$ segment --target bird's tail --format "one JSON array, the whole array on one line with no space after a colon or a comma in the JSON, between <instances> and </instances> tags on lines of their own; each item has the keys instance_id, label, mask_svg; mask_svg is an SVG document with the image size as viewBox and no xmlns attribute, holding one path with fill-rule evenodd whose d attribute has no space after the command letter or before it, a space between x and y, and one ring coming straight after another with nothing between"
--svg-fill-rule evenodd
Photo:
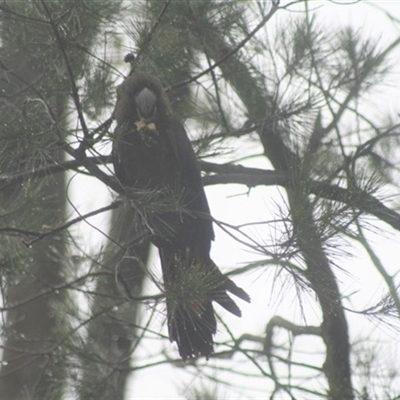
<instances>
[{"instance_id":1,"label":"bird's tail","mask_svg":"<svg viewBox=\"0 0 400 400\"><path fill-rule=\"evenodd\" d=\"M193 295L193 298L184 300L178 302L167 299L168 324L170 340L177 343L180 355L184 360L201 356L209 357L213 351L213 336L216 332L216 321L212 301L204 299L200 301L196 300Z\"/></svg>"},{"instance_id":2,"label":"bird's tail","mask_svg":"<svg viewBox=\"0 0 400 400\"><path fill-rule=\"evenodd\" d=\"M212 301L215 301L231 313L240 317L241 313L240 309L227 293L227 291L246 301L250 301L248 294L228 278L223 275L210 258L205 262L196 262L175 256L167 260L164 253L162 257L164 281L167 303L167 315L170 340L177 343L180 355L184 360L200 356L209 357L213 351L213 336L216 332L216 321Z\"/></svg>"}]
</instances>

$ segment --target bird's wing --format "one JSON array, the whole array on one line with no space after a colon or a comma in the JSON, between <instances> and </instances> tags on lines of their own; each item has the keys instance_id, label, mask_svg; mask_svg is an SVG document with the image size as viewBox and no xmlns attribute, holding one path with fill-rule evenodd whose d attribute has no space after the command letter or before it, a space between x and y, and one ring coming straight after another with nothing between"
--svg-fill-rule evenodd
<instances>
[{"instance_id":1,"label":"bird's wing","mask_svg":"<svg viewBox=\"0 0 400 400\"><path fill-rule=\"evenodd\" d=\"M214 232L212 226L212 222L208 203L204 189L199 165L191 143L186 133L184 126L174 117L172 117L167 131L170 143L177 162L180 173L181 184L185 191L185 199L188 204L188 208L192 211L204 216L203 221L204 227L207 232L209 240L214 240Z\"/></svg>"},{"instance_id":2,"label":"bird's wing","mask_svg":"<svg viewBox=\"0 0 400 400\"><path fill-rule=\"evenodd\" d=\"M121 156L119 147L121 146L120 141L121 139L119 134L117 133L121 132L121 128L117 126L115 133L116 138L114 139L112 149L112 158L114 169L115 175L119 180L122 185L127 185L126 176L124 165L121 159Z\"/></svg>"}]
</instances>

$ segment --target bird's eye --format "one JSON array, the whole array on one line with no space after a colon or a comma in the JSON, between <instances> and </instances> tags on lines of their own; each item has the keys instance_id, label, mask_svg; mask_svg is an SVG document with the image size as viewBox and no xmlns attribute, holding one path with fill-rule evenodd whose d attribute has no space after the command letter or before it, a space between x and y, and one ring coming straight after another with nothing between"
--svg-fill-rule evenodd
<instances>
[{"instance_id":1,"label":"bird's eye","mask_svg":"<svg viewBox=\"0 0 400 400\"><path fill-rule=\"evenodd\" d=\"M147 88L143 88L135 97L135 101L137 106L137 110L139 117L147 120L151 120L154 118L156 109L156 103L157 99L156 95L152 91Z\"/></svg>"}]
</instances>

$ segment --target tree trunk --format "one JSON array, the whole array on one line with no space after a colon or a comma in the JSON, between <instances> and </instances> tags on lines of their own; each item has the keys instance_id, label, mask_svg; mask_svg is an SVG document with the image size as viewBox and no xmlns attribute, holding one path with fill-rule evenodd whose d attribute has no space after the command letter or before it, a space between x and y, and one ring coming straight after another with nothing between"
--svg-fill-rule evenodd
<instances>
[{"instance_id":1,"label":"tree trunk","mask_svg":"<svg viewBox=\"0 0 400 400\"><path fill-rule=\"evenodd\" d=\"M109 274L101 277L97 280L96 291L100 294L94 298L91 315L96 316L91 321L88 328L88 337L81 356L81 363L83 372L78 391L81 400L100 399L123 400L128 378L131 359L131 354L140 342L142 332L138 327L139 313L142 305L138 302L125 300L124 296L140 296L146 272L146 263L149 251L149 244L147 240L140 244L130 242L135 236L135 217L133 211L127 207L122 207L114 211L112 221L112 228L109 235L112 240L106 248L102 269L98 272L105 272ZM102 296L105 292L108 296Z\"/></svg>"},{"instance_id":2,"label":"tree trunk","mask_svg":"<svg viewBox=\"0 0 400 400\"><path fill-rule=\"evenodd\" d=\"M264 124L259 133L265 154L269 159L277 171L283 171L291 174L292 188L287 191L295 238L306 265L306 275L319 300L323 316L322 331L322 337L326 346L326 357L324 369L329 385L329 395L332 400L354 399L351 381L350 358L350 348L347 323L341 301L341 297L336 280L323 249L321 239L314 224L311 205L306 194L301 188L305 183L301 176L301 161L284 146L280 131L274 127ZM250 120L256 123L265 119L272 105L270 98L262 93L255 78L250 74L249 70L235 54L219 66L225 78L233 87L246 107ZM232 50L221 38L213 36L213 41L204 41L208 44L207 49L216 61Z\"/></svg>"}]
</instances>

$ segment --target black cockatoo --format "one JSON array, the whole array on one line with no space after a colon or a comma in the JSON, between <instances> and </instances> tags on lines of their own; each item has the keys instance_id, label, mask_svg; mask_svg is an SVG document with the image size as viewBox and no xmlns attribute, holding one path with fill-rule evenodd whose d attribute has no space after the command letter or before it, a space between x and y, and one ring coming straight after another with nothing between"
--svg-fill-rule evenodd
<instances>
[{"instance_id":1,"label":"black cockatoo","mask_svg":"<svg viewBox=\"0 0 400 400\"><path fill-rule=\"evenodd\" d=\"M216 302L235 315L242 316L237 304L227 295L227 291L248 302L249 295L228 278L223 275L210 257L211 242L214 238L211 216L200 173L198 162L184 127L174 115L167 96L158 79L144 72L132 72L117 89L117 101L114 114L117 122L117 126L113 143L113 160L116 176L124 187L127 195L135 190L149 191L157 194L161 207L141 214L142 223L147 229L153 243L158 247L161 260L167 307L167 315L170 340L177 343L181 357L185 359L201 356L209 356L213 351L213 336L216 332L216 322L212 302Z\"/></svg>"}]
</instances>

